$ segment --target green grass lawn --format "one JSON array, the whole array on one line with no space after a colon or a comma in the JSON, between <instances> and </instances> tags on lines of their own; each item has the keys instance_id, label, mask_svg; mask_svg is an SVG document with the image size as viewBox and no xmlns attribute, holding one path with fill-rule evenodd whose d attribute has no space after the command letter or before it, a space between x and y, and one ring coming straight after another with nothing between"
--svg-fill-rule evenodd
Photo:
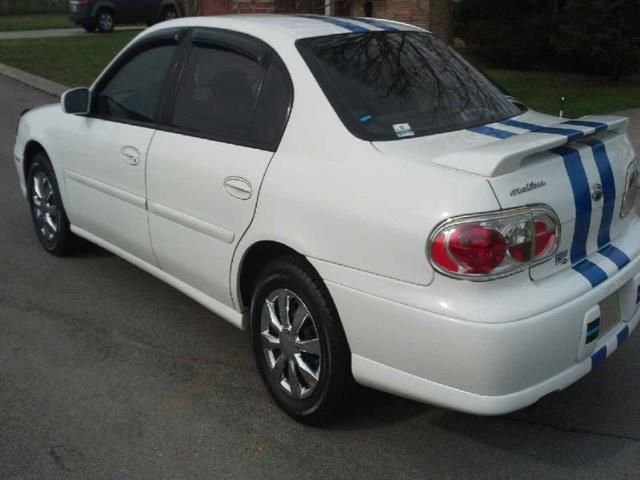
<instances>
[{"instance_id":1,"label":"green grass lawn","mask_svg":"<svg viewBox=\"0 0 640 480\"><path fill-rule=\"evenodd\" d=\"M510 93L533 109L558 115L561 95L567 97L565 116L576 117L596 113L606 113L640 107L640 79L627 79L620 82L612 82L605 78L592 77L554 72L540 72L487 69L487 73L506 88ZM137 32L118 32L106 35L101 34L61 38L0 41L0 63L5 63L69 86L89 85L119 50L134 36Z\"/></svg>"},{"instance_id":2,"label":"green grass lawn","mask_svg":"<svg viewBox=\"0 0 640 480\"><path fill-rule=\"evenodd\" d=\"M54 28L70 28L75 26L65 14L27 14L23 15L0 15L0 32L5 31L38 30Z\"/></svg>"},{"instance_id":3,"label":"green grass lawn","mask_svg":"<svg viewBox=\"0 0 640 480\"><path fill-rule=\"evenodd\" d=\"M107 34L98 34L74 37L0 41L0 63L4 63L29 72L69 86L89 86L115 55L129 41L139 32L126 31Z\"/></svg>"},{"instance_id":4,"label":"green grass lawn","mask_svg":"<svg viewBox=\"0 0 640 480\"><path fill-rule=\"evenodd\" d=\"M562 95L566 98L565 109L565 115L573 118L596 113L607 113L640 107L640 79L624 79L619 82L614 82L604 78L552 72L542 72L520 71L487 69L486 72L514 96L533 109L552 114L558 114L560 109Z\"/></svg>"}]
</instances>

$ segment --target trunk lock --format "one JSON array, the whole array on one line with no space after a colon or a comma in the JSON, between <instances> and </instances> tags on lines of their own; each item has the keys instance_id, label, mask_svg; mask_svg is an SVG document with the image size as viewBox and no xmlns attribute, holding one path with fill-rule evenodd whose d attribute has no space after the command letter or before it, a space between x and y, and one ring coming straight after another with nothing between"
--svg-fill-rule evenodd
<instances>
[{"instance_id":1,"label":"trunk lock","mask_svg":"<svg viewBox=\"0 0 640 480\"><path fill-rule=\"evenodd\" d=\"M596 183L591 186L591 196L594 201L598 201L602 199L603 195L603 191L602 186L600 183Z\"/></svg>"}]
</instances>

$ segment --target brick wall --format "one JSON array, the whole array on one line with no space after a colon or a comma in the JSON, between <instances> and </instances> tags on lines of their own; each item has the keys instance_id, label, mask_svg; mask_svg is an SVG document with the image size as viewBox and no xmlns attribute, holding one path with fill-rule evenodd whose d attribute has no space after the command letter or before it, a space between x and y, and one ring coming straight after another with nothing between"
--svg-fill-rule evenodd
<instances>
[{"instance_id":1,"label":"brick wall","mask_svg":"<svg viewBox=\"0 0 640 480\"><path fill-rule=\"evenodd\" d=\"M371 16L395 20L412 24L428 29L447 41L451 39L451 20L450 16L451 0L332 0L332 10L335 15L350 16L366 16L367 10L371 10ZM209 9L213 10L217 4L218 13L224 13L218 10L226 10L230 13L324 13L325 0L203 0L203 12Z\"/></svg>"},{"instance_id":2,"label":"brick wall","mask_svg":"<svg viewBox=\"0 0 640 480\"><path fill-rule=\"evenodd\" d=\"M372 0L372 16L397 20L417 25L426 28L430 27L429 16L429 8L430 0ZM293 12L302 13L324 13L325 0L233 0L233 11L240 13L289 13ZM346 16L365 16L365 0L333 0L332 5L334 14Z\"/></svg>"},{"instance_id":3,"label":"brick wall","mask_svg":"<svg viewBox=\"0 0 640 480\"><path fill-rule=\"evenodd\" d=\"M233 0L232 4L232 8L234 13L275 13L275 0Z\"/></svg>"},{"instance_id":4,"label":"brick wall","mask_svg":"<svg viewBox=\"0 0 640 480\"><path fill-rule=\"evenodd\" d=\"M395 20L416 25L427 29L431 28L430 13L430 0L372 0L371 3L373 17ZM354 0L354 16L364 16L366 0Z\"/></svg>"}]
</instances>

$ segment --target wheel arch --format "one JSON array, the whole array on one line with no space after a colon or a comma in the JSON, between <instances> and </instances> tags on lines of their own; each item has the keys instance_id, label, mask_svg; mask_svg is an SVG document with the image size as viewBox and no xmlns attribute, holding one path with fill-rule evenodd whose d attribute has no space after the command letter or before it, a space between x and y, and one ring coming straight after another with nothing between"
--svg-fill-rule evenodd
<instances>
[{"instance_id":1,"label":"wheel arch","mask_svg":"<svg viewBox=\"0 0 640 480\"><path fill-rule=\"evenodd\" d=\"M293 248L281 242L270 240L260 240L251 244L244 252L239 263L237 276L235 283L239 305L239 309L243 312L247 312L250 307L253 290L261 272L266 265L271 261L277 258L287 255L295 255L302 259L320 278L319 274L312 264L307 260L305 256ZM248 315L244 315L244 327L247 327Z\"/></svg>"},{"instance_id":2,"label":"wheel arch","mask_svg":"<svg viewBox=\"0 0 640 480\"><path fill-rule=\"evenodd\" d=\"M162 13L165 9L169 8L173 8L177 13L179 16L183 16L181 10L179 2L177 2L173 0L163 0L160 5L159 12L157 13Z\"/></svg>"},{"instance_id":3,"label":"wheel arch","mask_svg":"<svg viewBox=\"0 0 640 480\"><path fill-rule=\"evenodd\" d=\"M100 1L95 3L92 10L92 17L95 18L100 10L105 9L109 10L113 15L116 20L117 18L117 14L114 2L110 1Z\"/></svg>"},{"instance_id":4,"label":"wheel arch","mask_svg":"<svg viewBox=\"0 0 640 480\"><path fill-rule=\"evenodd\" d=\"M23 172L25 180L27 179L29 170L33 161L34 157L39 153L43 153L48 156L47 152L41 143L36 140L29 140L26 144L24 149L23 164Z\"/></svg>"}]
</instances>

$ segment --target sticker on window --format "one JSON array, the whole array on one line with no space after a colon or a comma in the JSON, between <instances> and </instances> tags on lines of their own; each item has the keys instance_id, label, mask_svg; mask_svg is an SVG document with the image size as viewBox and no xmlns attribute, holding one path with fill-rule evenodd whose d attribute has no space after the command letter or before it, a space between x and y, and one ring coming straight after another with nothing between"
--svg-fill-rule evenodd
<instances>
[{"instance_id":1,"label":"sticker on window","mask_svg":"<svg viewBox=\"0 0 640 480\"><path fill-rule=\"evenodd\" d=\"M414 136L415 135L409 123L403 123L401 124L395 124L394 123L393 128L396 134L399 138L408 137Z\"/></svg>"}]
</instances>

